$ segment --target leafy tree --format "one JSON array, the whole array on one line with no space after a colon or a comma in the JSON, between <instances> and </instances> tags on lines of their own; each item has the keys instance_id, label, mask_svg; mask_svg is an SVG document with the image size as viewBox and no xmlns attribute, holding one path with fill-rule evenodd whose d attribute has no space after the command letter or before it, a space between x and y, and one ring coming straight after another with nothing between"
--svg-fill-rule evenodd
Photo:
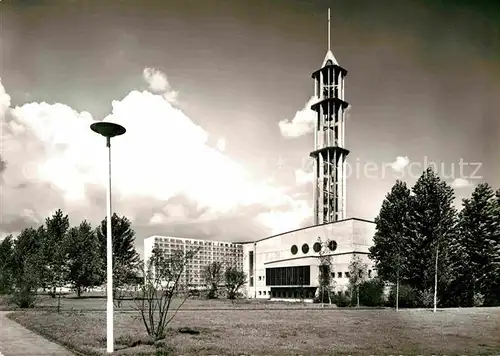
<instances>
[{"instance_id":1,"label":"leafy tree","mask_svg":"<svg viewBox=\"0 0 500 356\"><path fill-rule=\"evenodd\" d=\"M69 229L70 224L68 215L64 215L62 211L59 209L50 217L46 219L46 230L42 237L43 245L42 251L43 271L43 282L47 287L51 288L51 293L52 297L55 297L57 287L61 288L66 283L67 266L66 245L65 247L66 235Z\"/></svg>"},{"instance_id":2,"label":"leafy tree","mask_svg":"<svg viewBox=\"0 0 500 356\"><path fill-rule=\"evenodd\" d=\"M12 269L14 293L13 294L13 302L21 308L30 308L35 306L37 289L41 286L41 270L44 262L42 258L43 242L41 238L45 233L44 227L41 227L37 230L30 228L24 229L16 239L12 255Z\"/></svg>"},{"instance_id":3,"label":"leafy tree","mask_svg":"<svg viewBox=\"0 0 500 356\"><path fill-rule=\"evenodd\" d=\"M473 304L474 295L480 293L484 295L486 301L493 303L496 298L496 287L500 270L500 222L494 191L487 183L482 183L476 187L470 199L463 199L463 208L459 215L459 234L458 238L460 257L454 268L460 273L461 282L465 282L464 288L468 288L466 294L468 298L469 304Z\"/></svg>"},{"instance_id":4,"label":"leafy tree","mask_svg":"<svg viewBox=\"0 0 500 356\"><path fill-rule=\"evenodd\" d=\"M86 288L92 287L99 284L100 273L103 268L103 261L100 256L99 243L95 232L87 221L83 221L78 227L74 227L70 229L67 235L68 271L68 282L72 283L73 289L77 292L77 296L80 297L83 290Z\"/></svg>"},{"instance_id":5,"label":"leafy tree","mask_svg":"<svg viewBox=\"0 0 500 356\"><path fill-rule=\"evenodd\" d=\"M410 191L404 182L398 180L386 196L378 216L375 218L376 228L376 232L373 239L373 245L370 249L370 258L374 260L378 276L383 280L395 283L396 287L396 312L399 308L398 299L400 282L405 276L405 257L408 253L408 226L410 211Z\"/></svg>"},{"instance_id":6,"label":"leafy tree","mask_svg":"<svg viewBox=\"0 0 500 356\"><path fill-rule=\"evenodd\" d=\"M232 300L236 299L239 290L246 282L246 275L243 271L238 269L235 267L229 266L231 267L226 268L224 275L225 279L225 284L227 291L228 295L228 299Z\"/></svg>"},{"instance_id":7,"label":"leafy tree","mask_svg":"<svg viewBox=\"0 0 500 356\"><path fill-rule=\"evenodd\" d=\"M360 286L365 282L367 274L367 264L363 263L361 259L358 255L354 254L349 265L349 282L351 289L351 294L353 297L356 296L356 304L358 308L360 304L359 290Z\"/></svg>"},{"instance_id":8,"label":"leafy tree","mask_svg":"<svg viewBox=\"0 0 500 356\"><path fill-rule=\"evenodd\" d=\"M135 279L139 266L140 258L134 246L135 238L135 233L131 227L131 222L124 216L120 218L115 212L111 218L112 234L113 262L113 293L115 297L119 290L129 283L130 281ZM99 241L100 249L100 254L102 261L107 261L107 216L101 223L96 232ZM106 274L106 262L103 262L101 272L101 282L104 283Z\"/></svg>"},{"instance_id":9,"label":"leafy tree","mask_svg":"<svg viewBox=\"0 0 500 356\"><path fill-rule=\"evenodd\" d=\"M136 307L139 312L147 333L154 342L165 338L167 327L187 298L187 285L182 283L182 277L188 264L199 250L192 250L185 252L178 250L169 255L165 255L159 248L155 247L152 252L151 258L146 262L146 266L143 270L144 279L134 299Z\"/></svg>"},{"instance_id":10,"label":"leafy tree","mask_svg":"<svg viewBox=\"0 0 500 356\"><path fill-rule=\"evenodd\" d=\"M202 273L202 277L206 285L209 290L206 298L212 299L217 298L217 291L223 280L224 275L223 274L223 266L222 262L218 261L214 261L209 264L205 266Z\"/></svg>"},{"instance_id":11,"label":"leafy tree","mask_svg":"<svg viewBox=\"0 0 500 356\"><path fill-rule=\"evenodd\" d=\"M437 306L438 283L439 279L443 289L447 288L450 277L449 260L449 248L456 232L456 211L453 206L454 194L452 188L439 178L431 168L427 168L418 180L412 189L413 194L410 200L411 219L409 233L407 257L406 265L409 271L408 279L411 286L415 287L420 293L430 289L434 283L434 312Z\"/></svg>"},{"instance_id":12,"label":"leafy tree","mask_svg":"<svg viewBox=\"0 0 500 356\"><path fill-rule=\"evenodd\" d=\"M12 268L12 259L14 244L13 240L12 235L9 235L0 242L0 294L10 294L12 290L13 279Z\"/></svg>"}]
</instances>

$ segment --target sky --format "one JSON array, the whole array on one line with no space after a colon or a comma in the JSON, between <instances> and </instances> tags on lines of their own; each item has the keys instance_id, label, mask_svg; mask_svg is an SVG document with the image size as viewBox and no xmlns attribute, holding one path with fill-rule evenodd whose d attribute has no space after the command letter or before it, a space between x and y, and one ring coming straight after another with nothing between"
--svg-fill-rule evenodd
<instances>
[{"instance_id":1,"label":"sky","mask_svg":"<svg viewBox=\"0 0 500 356\"><path fill-rule=\"evenodd\" d=\"M412 186L427 164L434 165L440 176L455 188L457 205L483 180L500 189L499 141L500 137L500 10L486 1L404 1L194 0L144 1L120 0L59 0L49 1L5 0L0 3L0 90L1 140L0 235L15 234L28 226L38 226L59 207L70 216L73 226L86 219L95 225L105 217L107 160L105 140L88 129L91 123L104 120L125 125L126 134L112 140L113 211L132 220L138 250L142 253L143 239L153 234L220 240L250 241L312 224L312 167L308 152L313 150L311 99L314 90L311 73L320 68L327 50L327 8L331 7L331 48L340 65L347 70L346 99L351 105L346 123L346 148L350 150L348 165L347 217L374 219L384 198L398 177Z\"/></svg>"}]
</instances>

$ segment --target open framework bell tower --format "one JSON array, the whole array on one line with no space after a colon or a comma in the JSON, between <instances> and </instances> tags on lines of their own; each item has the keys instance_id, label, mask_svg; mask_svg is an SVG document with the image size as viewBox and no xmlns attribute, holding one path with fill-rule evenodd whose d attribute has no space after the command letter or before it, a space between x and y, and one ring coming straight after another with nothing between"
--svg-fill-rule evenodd
<instances>
[{"instance_id":1,"label":"open framework bell tower","mask_svg":"<svg viewBox=\"0 0 500 356\"><path fill-rule=\"evenodd\" d=\"M346 218L346 157L349 152L345 147L345 113L349 105L345 100L344 82L348 71L340 67L330 48L330 9L328 9L328 50L321 68L312 74L314 82L315 103L311 107L315 116L314 139L314 151L309 154L314 160L314 224L329 223Z\"/></svg>"}]
</instances>

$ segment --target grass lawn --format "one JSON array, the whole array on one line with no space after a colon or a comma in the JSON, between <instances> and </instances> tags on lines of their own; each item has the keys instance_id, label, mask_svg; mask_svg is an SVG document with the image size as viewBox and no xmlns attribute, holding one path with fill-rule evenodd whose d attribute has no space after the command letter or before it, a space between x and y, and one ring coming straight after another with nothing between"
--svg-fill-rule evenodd
<instances>
[{"instance_id":1,"label":"grass lawn","mask_svg":"<svg viewBox=\"0 0 500 356\"><path fill-rule=\"evenodd\" d=\"M190 300L178 313L171 323L166 342L174 355L278 355L385 354L490 354L500 354L500 308L474 308L441 310L436 313L426 310L401 310L398 314L393 310L317 309L296 305L294 309L285 309L286 304L264 304L265 310L256 309L257 303L245 303L234 307L227 301L202 301ZM21 311L11 314L11 318L31 329L87 354L105 355L106 335L106 313L94 310L57 313L39 310L35 311ZM137 313L115 311L115 337L119 355L155 355L153 346L143 345L130 347L136 340L148 340L144 327ZM199 331L199 335L180 334L177 330L181 327L189 327ZM204 310L190 310L203 306ZM222 310L224 306L234 310ZM103 307L105 301L99 300Z\"/></svg>"}]
</instances>

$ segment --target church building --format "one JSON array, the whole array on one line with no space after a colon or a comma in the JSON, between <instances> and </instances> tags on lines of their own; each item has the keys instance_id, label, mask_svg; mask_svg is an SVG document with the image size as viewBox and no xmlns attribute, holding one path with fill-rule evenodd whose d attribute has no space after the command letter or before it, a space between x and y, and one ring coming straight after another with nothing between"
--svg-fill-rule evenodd
<instances>
[{"instance_id":1,"label":"church building","mask_svg":"<svg viewBox=\"0 0 500 356\"><path fill-rule=\"evenodd\" d=\"M372 278L375 274L372 261L368 258L369 248L372 244L376 225L371 221L346 216L346 158L349 153L345 145L346 119L346 110L349 105L345 97L345 79L348 71L340 66L330 48L330 10L328 10L328 49L322 66L312 74L316 101L311 107L315 114L314 145L310 155L314 160L314 226L291 231L243 244L243 269L247 276L247 282L244 287L247 297L277 300L288 300L299 299L299 295L305 295L307 300L312 300L319 285L319 256L331 256L332 267L331 274L336 291L342 291L347 288L349 281L349 264L354 255L358 255L368 267L368 277Z\"/></svg>"}]
</instances>

